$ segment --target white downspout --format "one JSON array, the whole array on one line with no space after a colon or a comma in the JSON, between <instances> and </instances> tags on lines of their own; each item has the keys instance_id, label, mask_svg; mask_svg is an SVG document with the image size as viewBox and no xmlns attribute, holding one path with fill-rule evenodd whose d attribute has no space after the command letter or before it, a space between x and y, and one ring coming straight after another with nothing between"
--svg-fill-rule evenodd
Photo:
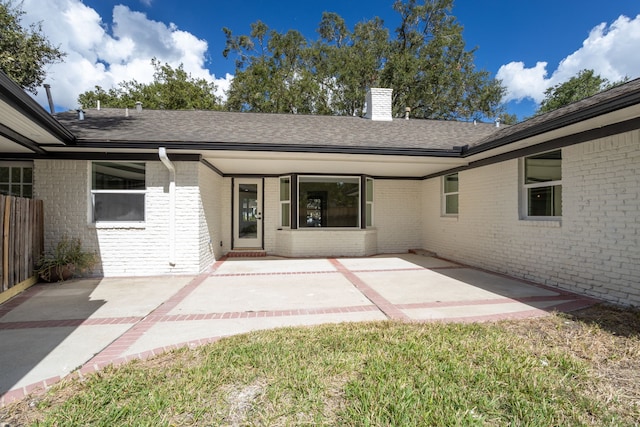
<instances>
[{"instance_id":1,"label":"white downspout","mask_svg":"<svg viewBox=\"0 0 640 427\"><path fill-rule=\"evenodd\" d=\"M163 164L166 166L170 173L169 192L169 263L171 266L175 266L175 188L176 174L174 165L169 159L165 147L159 147L159 157Z\"/></svg>"}]
</instances>

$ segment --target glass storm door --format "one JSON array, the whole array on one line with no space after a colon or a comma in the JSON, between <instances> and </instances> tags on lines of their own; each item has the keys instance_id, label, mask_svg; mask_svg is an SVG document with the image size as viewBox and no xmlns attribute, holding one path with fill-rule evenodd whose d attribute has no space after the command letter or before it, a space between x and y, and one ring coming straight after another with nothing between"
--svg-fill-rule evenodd
<instances>
[{"instance_id":1,"label":"glass storm door","mask_svg":"<svg viewBox=\"0 0 640 427\"><path fill-rule=\"evenodd\" d=\"M262 239L262 179L236 179L234 182L234 207L233 211L234 217L233 225L234 231L234 248L247 248L262 249L263 244Z\"/></svg>"}]
</instances>

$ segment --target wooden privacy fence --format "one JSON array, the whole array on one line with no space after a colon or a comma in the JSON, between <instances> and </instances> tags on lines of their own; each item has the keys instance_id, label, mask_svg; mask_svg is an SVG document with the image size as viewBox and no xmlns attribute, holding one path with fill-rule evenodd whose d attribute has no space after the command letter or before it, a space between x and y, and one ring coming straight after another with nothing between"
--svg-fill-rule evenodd
<instances>
[{"instance_id":1,"label":"wooden privacy fence","mask_svg":"<svg viewBox=\"0 0 640 427\"><path fill-rule=\"evenodd\" d=\"M0 195L0 229L2 233L0 248L0 271L2 279L0 292L4 292L21 283L32 279L35 275L35 266L44 249L43 201L34 199Z\"/></svg>"}]
</instances>

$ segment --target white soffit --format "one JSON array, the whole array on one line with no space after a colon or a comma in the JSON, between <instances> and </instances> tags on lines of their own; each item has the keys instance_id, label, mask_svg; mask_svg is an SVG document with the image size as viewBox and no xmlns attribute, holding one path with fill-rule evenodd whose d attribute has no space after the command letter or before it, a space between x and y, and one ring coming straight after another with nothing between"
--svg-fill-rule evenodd
<instances>
[{"instance_id":1,"label":"white soffit","mask_svg":"<svg viewBox=\"0 0 640 427\"><path fill-rule=\"evenodd\" d=\"M455 158L400 156L330 154L302 153L246 152L229 152L209 152L203 153L204 159L225 174L255 174L278 175L291 173L354 174L363 174L375 176L402 177L419 177L466 165L466 161Z\"/></svg>"},{"instance_id":2,"label":"white soffit","mask_svg":"<svg viewBox=\"0 0 640 427\"><path fill-rule=\"evenodd\" d=\"M27 153L31 154L33 151L9 139L0 136L0 153Z\"/></svg>"},{"instance_id":3,"label":"white soffit","mask_svg":"<svg viewBox=\"0 0 640 427\"><path fill-rule=\"evenodd\" d=\"M0 99L0 123L17 133L39 144L57 144L64 145L63 142L38 124L15 109L4 101Z\"/></svg>"}]
</instances>

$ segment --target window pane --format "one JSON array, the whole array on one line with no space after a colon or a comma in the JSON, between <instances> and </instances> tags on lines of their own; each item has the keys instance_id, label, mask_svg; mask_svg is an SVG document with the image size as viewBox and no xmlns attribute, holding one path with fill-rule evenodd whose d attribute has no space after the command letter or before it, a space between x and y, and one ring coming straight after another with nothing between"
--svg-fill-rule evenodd
<instances>
[{"instance_id":1,"label":"window pane","mask_svg":"<svg viewBox=\"0 0 640 427\"><path fill-rule=\"evenodd\" d=\"M281 206L282 211L281 214L281 226L285 227L289 227L290 225L290 203L282 203Z\"/></svg>"},{"instance_id":2,"label":"window pane","mask_svg":"<svg viewBox=\"0 0 640 427\"><path fill-rule=\"evenodd\" d=\"M239 196L238 204L239 208L238 217L239 237L252 239L257 238L258 232L258 184L239 184L238 198Z\"/></svg>"},{"instance_id":3,"label":"window pane","mask_svg":"<svg viewBox=\"0 0 640 427\"><path fill-rule=\"evenodd\" d=\"M551 187L529 188L528 191L528 216L562 216L562 186L549 186Z\"/></svg>"},{"instance_id":4,"label":"window pane","mask_svg":"<svg viewBox=\"0 0 640 427\"><path fill-rule=\"evenodd\" d=\"M373 202L373 179L367 178L366 181L366 201L369 202Z\"/></svg>"},{"instance_id":5,"label":"window pane","mask_svg":"<svg viewBox=\"0 0 640 427\"><path fill-rule=\"evenodd\" d=\"M371 227L373 225L372 221L373 215L373 206L371 203L367 203L366 206L366 225L367 227Z\"/></svg>"},{"instance_id":6,"label":"window pane","mask_svg":"<svg viewBox=\"0 0 640 427\"><path fill-rule=\"evenodd\" d=\"M446 175L444 178L444 193L447 193L458 192L458 174L456 173L454 174Z\"/></svg>"},{"instance_id":7,"label":"window pane","mask_svg":"<svg viewBox=\"0 0 640 427\"><path fill-rule=\"evenodd\" d=\"M446 209L445 213L448 214L458 214L459 209L458 204L458 194L450 194L452 195L447 195L445 196L446 202Z\"/></svg>"},{"instance_id":8,"label":"window pane","mask_svg":"<svg viewBox=\"0 0 640 427\"><path fill-rule=\"evenodd\" d=\"M359 203L360 199L359 188L359 178L334 177L301 177L299 184L299 227L359 227Z\"/></svg>"},{"instance_id":9,"label":"window pane","mask_svg":"<svg viewBox=\"0 0 640 427\"><path fill-rule=\"evenodd\" d=\"M121 163L115 162L93 162L93 190L120 190L124 189L137 190L145 190L145 163L135 163L125 162Z\"/></svg>"},{"instance_id":10,"label":"window pane","mask_svg":"<svg viewBox=\"0 0 640 427\"><path fill-rule=\"evenodd\" d=\"M550 152L539 155L525 158L525 184L533 184L543 182L558 181L562 179L561 172L561 150Z\"/></svg>"},{"instance_id":11,"label":"window pane","mask_svg":"<svg viewBox=\"0 0 640 427\"><path fill-rule=\"evenodd\" d=\"M9 184L0 184L0 194L7 195L9 195Z\"/></svg>"},{"instance_id":12,"label":"window pane","mask_svg":"<svg viewBox=\"0 0 640 427\"><path fill-rule=\"evenodd\" d=\"M0 167L0 182L4 183L8 183L9 181L9 172L10 168L8 167Z\"/></svg>"},{"instance_id":13,"label":"window pane","mask_svg":"<svg viewBox=\"0 0 640 427\"><path fill-rule=\"evenodd\" d=\"M11 170L11 182L14 183L20 183L21 181L21 168L19 167L12 167Z\"/></svg>"},{"instance_id":14,"label":"window pane","mask_svg":"<svg viewBox=\"0 0 640 427\"><path fill-rule=\"evenodd\" d=\"M32 181L33 169L29 167L25 167L24 169L23 167L23 178L22 182L25 183L32 183Z\"/></svg>"},{"instance_id":15,"label":"window pane","mask_svg":"<svg viewBox=\"0 0 640 427\"><path fill-rule=\"evenodd\" d=\"M12 184L11 187L11 195L19 197L21 196L21 185L19 184Z\"/></svg>"},{"instance_id":16,"label":"window pane","mask_svg":"<svg viewBox=\"0 0 640 427\"><path fill-rule=\"evenodd\" d=\"M144 209L145 199L144 194L124 194L96 193L94 196L94 221L144 221Z\"/></svg>"},{"instance_id":17,"label":"window pane","mask_svg":"<svg viewBox=\"0 0 640 427\"><path fill-rule=\"evenodd\" d=\"M32 191L32 185L30 184L24 184L22 190L22 197L30 198L33 196Z\"/></svg>"},{"instance_id":18,"label":"window pane","mask_svg":"<svg viewBox=\"0 0 640 427\"><path fill-rule=\"evenodd\" d=\"M285 201L290 200L290 179L288 178L281 178L280 181L280 201Z\"/></svg>"}]
</instances>

